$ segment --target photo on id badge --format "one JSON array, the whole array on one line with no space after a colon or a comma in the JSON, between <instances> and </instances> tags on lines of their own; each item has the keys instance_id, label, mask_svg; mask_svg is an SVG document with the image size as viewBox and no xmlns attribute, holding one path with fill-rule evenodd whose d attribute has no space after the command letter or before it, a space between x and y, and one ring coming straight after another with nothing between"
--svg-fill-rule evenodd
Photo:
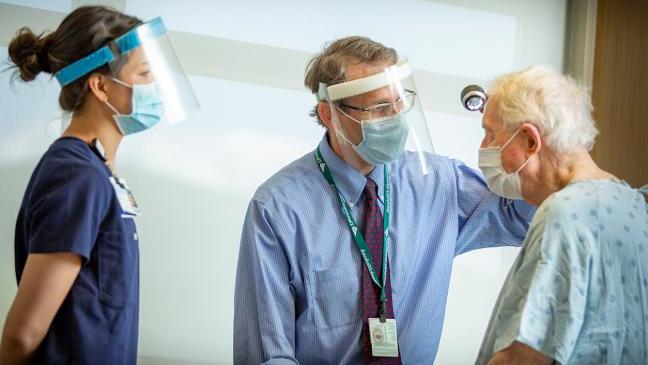
<instances>
[{"instance_id":1,"label":"photo on id badge","mask_svg":"<svg viewBox=\"0 0 648 365\"><path fill-rule=\"evenodd\" d=\"M381 343L384 339L384 334L381 328L374 328L372 335L375 343Z\"/></svg>"}]
</instances>

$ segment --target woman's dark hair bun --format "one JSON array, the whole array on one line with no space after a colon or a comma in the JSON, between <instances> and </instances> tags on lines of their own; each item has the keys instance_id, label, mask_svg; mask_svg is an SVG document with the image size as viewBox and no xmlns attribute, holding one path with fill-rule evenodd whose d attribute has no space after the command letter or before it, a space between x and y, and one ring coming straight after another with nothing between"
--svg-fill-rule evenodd
<instances>
[{"instance_id":1,"label":"woman's dark hair bun","mask_svg":"<svg viewBox=\"0 0 648 365\"><path fill-rule=\"evenodd\" d=\"M65 17L57 29L45 35L36 35L31 29L24 27L19 30L9 44L8 52L12 65L8 68L14 71L12 81L20 79L26 82L34 80L42 72L55 74L66 67L107 45L118 37L142 23L139 18L124 14L114 9L103 6L83 6L77 8ZM59 97L59 104L64 111L74 112L80 109L88 92L87 80L93 73L88 73L62 87ZM108 74L115 71L108 65L104 65L92 71Z\"/></svg>"},{"instance_id":2,"label":"woman's dark hair bun","mask_svg":"<svg viewBox=\"0 0 648 365\"><path fill-rule=\"evenodd\" d=\"M9 44L8 51L10 60L14 63L18 71L20 78L24 81L31 81L35 79L40 72L51 72L46 50L43 46L45 40L41 36L34 33L27 27L20 28L16 35Z\"/></svg>"}]
</instances>

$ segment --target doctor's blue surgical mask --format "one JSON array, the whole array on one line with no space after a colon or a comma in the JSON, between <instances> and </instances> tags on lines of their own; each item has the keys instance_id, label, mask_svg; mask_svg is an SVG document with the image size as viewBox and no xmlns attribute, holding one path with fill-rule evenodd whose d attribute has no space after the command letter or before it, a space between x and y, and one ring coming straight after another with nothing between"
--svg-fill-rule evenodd
<instances>
[{"instance_id":1,"label":"doctor's blue surgical mask","mask_svg":"<svg viewBox=\"0 0 648 365\"><path fill-rule=\"evenodd\" d=\"M368 163L373 166L388 164L395 160L402 154L407 140L409 127L403 112L384 117L359 121L346 113L339 108L336 108L343 114L361 125L363 139L357 146L347 139L343 132L338 132L352 147L359 156Z\"/></svg>"},{"instance_id":2,"label":"doctor's blue surgical mask","mask_svg":"<svg viewBox=\"0 0 648 365\"><path fill-rule=\"evenodd\" d=\"M113 117L119 130L124 136L143 131L152 127L160 121L163 113L163 104L158 90L155 83L141 84L133 84L132 86L116 78L110 77L114 81L133 90L131 100L132 106L132 110L130 114L120 114L106 99L105 103L115 114Z\"/></svg>"}]
</instances>

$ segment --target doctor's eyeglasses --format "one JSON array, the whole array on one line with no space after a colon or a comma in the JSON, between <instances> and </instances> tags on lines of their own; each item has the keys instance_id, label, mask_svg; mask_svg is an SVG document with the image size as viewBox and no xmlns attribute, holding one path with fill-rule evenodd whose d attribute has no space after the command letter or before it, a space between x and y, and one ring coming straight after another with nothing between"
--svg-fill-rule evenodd
<instances>
[{"instance_id":1,"label":"doctor's eyeglasses","mask_svg":"<svg viewBox=\"0 0 648 365\"><path fill-rule=\"evenodd\" d=\"M381 103L365 108L350 105L340 102L338 106L361 112L363 115L362 119L373 119L391 115L411 109L414 105L416 98L416 92L408 89L404 89L404 95L400 96L395 102L389 103Z\"/></svg>"}]
</instances>

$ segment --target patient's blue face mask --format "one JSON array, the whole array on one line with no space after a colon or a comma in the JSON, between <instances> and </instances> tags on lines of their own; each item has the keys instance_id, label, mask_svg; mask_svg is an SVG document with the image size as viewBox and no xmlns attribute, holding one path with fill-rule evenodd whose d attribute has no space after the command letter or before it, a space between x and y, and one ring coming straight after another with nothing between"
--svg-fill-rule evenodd
<instances>
[{"instance_id":1,"label":"patient's blue face mask","mask_svg":"<svg viewBox=\"0 0 648 365\"><path fill-rule=\"evenodd\" d=\"M363 137L362 141L356 145L347 139L343 132L339 133L352 147L359 156L368 163L375 166L389 164L398 158L404 150L408 135L409 129L404 113L396 113L392 115L374 119L363 120L359 121L343 111L340 108L336 108L343 114L355 122L360 123Z\"/></svg>"},{"instance_id":2,"label":"patient's blue face mask","mask_svg":"<svg viewBox=\"0 0 648 365\"><path fill-rule=\"evenodd\" d=\"M160 94L155 83L141 84L133 84L132 86L118 79L111 77L115 82L132 89L132 96L131 100L132 106L132 110L130 114L121 114L107 101L104 102L116 113L113 117L120 131L124 136L143 131L152 127L160 121L163 113L163 105Z\"/></svg>"}]
</instances>

